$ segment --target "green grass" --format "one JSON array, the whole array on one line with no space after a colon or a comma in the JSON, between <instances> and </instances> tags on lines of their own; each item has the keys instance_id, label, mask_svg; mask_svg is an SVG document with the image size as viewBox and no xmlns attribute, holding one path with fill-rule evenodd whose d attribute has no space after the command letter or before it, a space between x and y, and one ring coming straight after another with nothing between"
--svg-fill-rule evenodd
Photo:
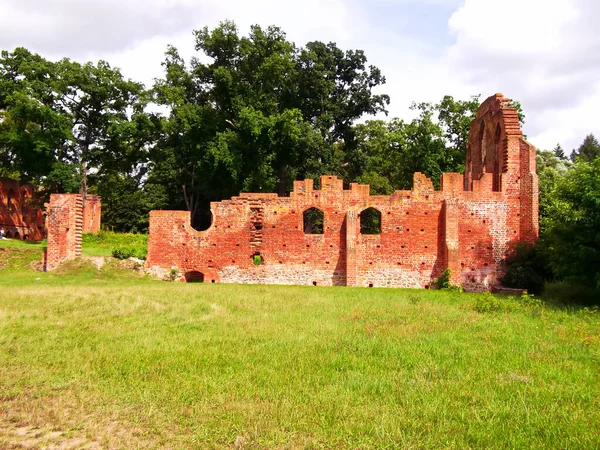
<instances>
[{"instance_id":1,"label":"green grass","mask_svg":"<svg viewBox=\"0 0 600 450\"><path fill-rule=\"evenodd\" d=\"M114 250L129 250L137 257L145 257L147 246L148 236L143 234L125 233L117 233L109 231L101 231L97 234L85 233L82 240L82 254L88 256L102 256L106 257L113 256Z\"/></svg>"},{"instance_id":2,"label":"green grass","mask_svg":"<svg viewBox=\"0 0 600 450\"><path fill-rule=\"evenodd\" d=\"M64 439L77 438L114 448L308 448L600 448L600 314L594 309L559 308L531 298L516 299L438 291L345 288L260 286L166 283L118 271L114 264L97 271L87 263L75 262L52 274L33 272L22 253L37 252L21 248L9 251L17 261L0 268L0 412L0 448L11 447L12 429L29 425L39 430L60 430Z\"/></svg>"}]
</instances>

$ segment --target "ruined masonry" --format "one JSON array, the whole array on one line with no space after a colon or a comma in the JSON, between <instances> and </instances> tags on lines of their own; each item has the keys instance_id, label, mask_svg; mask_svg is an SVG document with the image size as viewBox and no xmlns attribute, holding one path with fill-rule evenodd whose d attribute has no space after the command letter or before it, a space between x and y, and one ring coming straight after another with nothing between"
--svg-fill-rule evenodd
<instances>
[{"instance_id":1,"label":"ruined masonry","mask_svg":"<svg viewBox=\"0 0 600 450\"><path fill-rule=\"evenodd\" d=\"M157 274L165 274L173 270L181 274L181 280L206 282L427 288L447 268L451 269L453 283L461 285L468 291L487 291L499 283L507 253L519 242L533 243L538 238L538 183L535 164L535 148L523 139L516 110L510 107L510 100L497 93L482 104L471 126L464 174L446 173L441 176L441 191L435 191L431 181L420 173L415 173L412 191L395 191L391 196L371 196L368 185L352 183L349 190L343 189L343 182L334 176L321 176L319 190L314 189L312 180L296 181L290 197L279 197L275 194L244 193L230 200L211 203L212 223L207 231L195 231L190 224L190 213L186 211L151 211L150 216L149 244L146 268ZM368 210L379 218L379 234L367 234L366 227L360 228ZM314 226L307 211L322 214L322 222Z\"/></svg>"},{"instance_id":2,"label":"ruined masonry","mask_svg":"<svg viewBox=\"0 0 600 450\"><path fill-rule=\"evenodd\" d=\"M30 184L21 184L17 181L6 178L0 178L0 226L4 231L6 237L27 240L40 240L44 238L46 233L43 212L32 203L35 187Z\"/></svg>"},{"instance_id":3,"label":"ruined masonry","mask_svg":"<svg viewBox=\"0 0 600 450\"><path fill-rule=\"evenodd\" d=\"M62 262L80 257L82 248L81 242L83 233L96 233L100 230L101 210L101 197L93 195L87 195L84 200L84 196L77 194L52 194L47 205L47 249L43 258L43 264L46 271L52 270L58 267Z\"/></svg>"}]
</instances>

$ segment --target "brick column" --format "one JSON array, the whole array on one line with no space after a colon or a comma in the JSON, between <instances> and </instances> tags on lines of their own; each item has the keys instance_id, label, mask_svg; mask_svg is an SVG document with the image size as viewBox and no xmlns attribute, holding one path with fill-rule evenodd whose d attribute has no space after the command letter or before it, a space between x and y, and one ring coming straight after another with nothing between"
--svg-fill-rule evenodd
<instances>
[{"instance_id":1,"label":"brick column","mask_svg":"<svg viewBox=\"0 0 600 450\"><path fill-rule=\"evenodd\" d=\"M445 267L450 269L451 273L451 282L454 284L460 284L460 270L461 272L460 261L459 232L458 221L458 210L456 200L452 199L448 199L444 201L443 209L444 213L444 242L445 246L444 250L445 256Z\"/></svg>"},{"instance_id":2,"label":"brick column","mask_svg":"<svg viewBox=\"0 0 600 450\"><path fill-rule=\"evenodd\" d=\"M356 286L357 284L356 274L357 270L356 241L357 219L356 212L351 210L346 212L346 286Z\"/></svg>"},{"instance_id":3,"label":"brick column","mask_svg":"<svg viewBox=\"0 0 600 450\"><path fill-rule=\"evenodd\" d=\"M47 271L55 269L64 261L76 258L81 255L81 243L83 224L83 200L81 195L75 194L52 194L50 198L47 221L48 225L48 230L47 247L45 259L46 264L44 269Z\"/></svg>"}]
</instances>

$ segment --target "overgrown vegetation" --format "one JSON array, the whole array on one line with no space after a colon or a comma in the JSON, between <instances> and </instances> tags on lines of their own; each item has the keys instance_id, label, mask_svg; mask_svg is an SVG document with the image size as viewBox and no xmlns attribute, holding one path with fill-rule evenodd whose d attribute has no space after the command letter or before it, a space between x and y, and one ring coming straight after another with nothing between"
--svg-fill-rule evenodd
<instances>
[{"instance_id":1,"label":"overgrown vegetation","mask_svg":"<svg viewBox=\"0 0 600 450\"><path fill-rule=\"evenodd\" d=\"M119 259L126 259L130 257L134 257L140 259L145 259L147 254L147 246L148 236L144 234L124 233L117 233L109 231L102 231L96 234L89 233L83 234L82 245L84 255L95 256L112 256Z\"/></svg>"},{"instance_id":2,"label":"overgrown vegetation","mask_svg":"<svg viewBox=\"0 0 600 450\"><path fill-rule=\"evenodd\" d=\"M509 261L508 271L503 281L505 285L526 288L535 294L546 290L555 298L560 297L561 301L569 302L574 300L580 303L600 304L600 208L600 147L592 136L588 136L585 143L574 153L574 164L570 164L558 146L553 153L539 152L537 164L540 181L540 238L534 246L519 246Z\"/></svg>"},{"instance_id":3,"label":"overgrown vegetation","mask_svg":"<svg viewBox=\"0 0 600 450\"><path fill-rule=\"evenodd\" d=\"M449 290L459 292L463 292L463 287L455 285L451 283L451 279L452 273L450 269L446 268L442 273L439 278L435 279L433 283L434 287L441 290Z\"/></svg>"}]
</instances>

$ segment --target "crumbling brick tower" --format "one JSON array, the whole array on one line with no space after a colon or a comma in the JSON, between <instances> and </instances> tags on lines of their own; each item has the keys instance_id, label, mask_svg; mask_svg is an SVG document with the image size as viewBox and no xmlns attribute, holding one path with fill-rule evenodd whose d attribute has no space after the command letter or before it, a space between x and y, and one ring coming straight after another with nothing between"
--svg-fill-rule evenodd
<instances>
[{"instance_id":1,"label":"crumbling brick tower","mask_svg":"<svg viewBox=\"0 0 600 450\"><path fill-rule=\"evenodd\" d=\"M370 186L353 183L345 191L342 181L333 176L321 176L319 191L314 189L312 180L296 181L290 197L279 197L275 194L243 194L228 201L211 203L212 223L207 231L195 231L190 224L190 213L186 211L151 211L147 267L156 273L166 273L173 269L181 272L184 281L386 287L427 287L448 267L452 272L452 281L470 291L487 291L500 282L507 254L518 242L534 242L538 233L537 197L538 191L535 169L535 149L523 139L515 109L510 107L510 100L497 93L482 104L471 127L465 174L447 173L442 175L440 191L435 191L430 179L416 172L412 191L395 191L391 196L370 196Z\"/></svg>"},{"instance_id":2,"label":"crumbling brick tower","mask_svg":"<svg viewBox=\"0 0 600 450\"><path fill-rule=\"evenodd\" d=\"M61 262L81 256L81 244L83 224L83 200L80 195L70 194L52 194L48 208L47 222L48 226L47 248L46 255L46 270L52 270L59 266Z\"/></svg>"},{"instance_id":3,"label":"crumbling brick tower","mask_svg":"<svg viewBox=\"0 0 600 450\"><path fill-rule=\"evenodd\" d=\"M536 172L536 155L535 148L523 138L517 111L510 106L511 100L502 96L501 93L487 99L479 108L476 119L472 122L471 126L465 165L464 186L466 191L472 190L473 180L480 180L483 176L492 177L492 192L503 192L508 206L507 225L511 231L510 244L517 242L533 243L538 238L539 228L539 219L538 215L539 199L538 178Z\"/></svg>"},{"instance_id":4,"label":"crumbling brick tower","mask_svg":"<svg viewBox=\"0 0 600 450\"><path fill-rule=\"evenodd\" d=\"M47 248L44 258L44 267L46 271L52 270L58 267L62 262L80 257L82 250L82 234L86 232L97 232L100 228L100 221L101 197L88 195L84 201L83 196L78 194L51 194L47 210L47 226L48 230L47 243Z\"/></svg>"}]
</instances>

